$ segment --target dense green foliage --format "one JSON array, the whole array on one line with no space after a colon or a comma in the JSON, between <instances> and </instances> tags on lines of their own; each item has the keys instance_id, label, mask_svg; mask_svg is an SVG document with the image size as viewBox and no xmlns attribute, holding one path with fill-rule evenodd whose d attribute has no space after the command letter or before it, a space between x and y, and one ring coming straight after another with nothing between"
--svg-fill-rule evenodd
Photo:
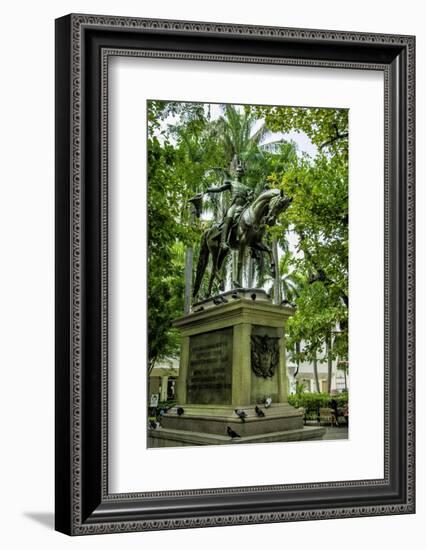
<instances>
[{"instance_id":1,"label":"dense green foliage","mask_svg":"<svg viewBox=\"0 0 426 550\"><path fill-rule=\"evenodd\" d=\"M256 112L265 119L267 127L276 132L304 132L317 147L318 153L314 159L303 157L285 171L276 171L269 176L271 180L293 198L292 206L283 217L282 224L273 229L277 233L290 228L298 237L298 253L286 262L297 276L298 286L297 296L292 299L297 308L295 315L288 324L290 346L293 350L293 359L297 362L301 360L312 361L316 360L320 351L326 349L326 353L322 360L329 362L337 358L346 359L348 354L348 174L348 111L344 109L297 109L285 107L259 107ZM303 340L303 346L295 346Z\"/></svg>"},{"instance_id":2,"label":"dense green foliage","mask_svg":"<svg viewBox=\"0 0 426 550\"><path fill-rule=\"evenodd\" d=\"M148 177L149 273L148 288L149 358L151 368L159 358L178 353L178 340L170 321L183 314L185 251L187 247L193 247L196 260L199 237L206 222L191 222L188 198L212 185L219 185L233 173L238 162L244 164L246 170L244 181L257 194L267 185L281 189L293 198L292 204L274 227L269 228L267 239L280 250L280 295L283 300L295 306L295 314L288 325L288 342L295 361L347 359L348 299L348 111L343 109L326 109L278 107L249 107L221 106L221 117L211 115L212 106L202 104L150 101L148 111ZM318 150L314 158L300 152L290 137L302 132ZM226 193L222 196L210 194L205 204L213 214L223 213L229 199ZM268 283L268 273L263 263L252 270L258 284ZM296 243L296 248L289 246L289 234Z\"/></svg>"},{"instance_id":3,"label":"dense green foliage","mask_svg":"<svg viewBox=\"0 0 426 550\"><path fill-rule=\"evenodd\" d=\"M336 401L338 408L344 408L348 403L348 393L344 392L334 395L330 399L330 395L327 393L304 392L306 393L294 394L288 396L288 402L296 408L304 408L308 414L312 413L316 414L321 407L330 407L332 399Z\"/></svg>"},{"instance_id":4,"label":"dense green foliage","mask_svg":"<svg viewBox=\"0 0 426 550\"><path fill-rule=\"evenodd\" d=\"M174 354L178 344L178 337L171 327L171 321L183 312L184 280L182 274L184 258L184 250L191 238L190 228L185 218L185 211L182 207L188 197L185 168L189 163L184 151L176 147L160 133L161 120L167 116L167 105L154 101L149 110L148 159L148 321L149 367L152 368L158 358Z\"/></svg>"}]
</instances>

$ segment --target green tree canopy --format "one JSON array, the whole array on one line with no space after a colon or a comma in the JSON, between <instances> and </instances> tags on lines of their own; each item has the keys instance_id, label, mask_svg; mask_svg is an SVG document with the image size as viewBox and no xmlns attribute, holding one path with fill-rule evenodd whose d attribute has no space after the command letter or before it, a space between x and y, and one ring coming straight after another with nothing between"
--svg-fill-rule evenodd
<instances>
[{"instance_id":1,"label":"green tree canopy","mask_svg":"<svg viewBox=\"0 0 426 550\"><path fill-rule=\"evenodd\" d=\"M276 243L281 255L281 290L283 299L296 305L295 313L288 325L288 339L296 359L315 360L319 350L327 348L328 357L347 358L348 298L348 111L344 109L273 107L251 107L221 106L219 116L212 117L212 106L198 103L150 101L148 107L148 310L149 361L151 368L159 358L179 353L178 337L171 326L172 320L183 314L184 284L184 255L187 245L196 248L203 225L191 224L188 198L214 184L220 184L241 161L246 166L245 182L258 194L267 182L293 198L292 205L269 231L270 242ZM304 133L316 147L317 155L313 158L301 153L288 137L290 133ZM224 206L217 195L210 195L208 205L214 213ZM296 247L289 245L289 236Z\"/></svg>"},{"instance_id":2,"label":"green tree canopy","mask_svg":"<svg viewBox=\"0 0 426 550\"><path fill-rule=\"evenodd\" d=\"M286 133L297 132L306 134L317 148L318 153L314 159L304 156L285 170L276 170L269 176L273 183L293 198L292 206L284 215L281 224L272 229L276 233L292 230L298 237L298 248L289 265L303 283L299 284L298 295L295 300L296 312L288 324L289 342L295 351L295 359L315 360L319 350L327 348L328 359L338 357L347 358L348 324L348 111L344 109L334 109L275 107L260 107L256 110L272 131ZM304 348L295 345L304 341Z\"/></svg>"}]
</instances>

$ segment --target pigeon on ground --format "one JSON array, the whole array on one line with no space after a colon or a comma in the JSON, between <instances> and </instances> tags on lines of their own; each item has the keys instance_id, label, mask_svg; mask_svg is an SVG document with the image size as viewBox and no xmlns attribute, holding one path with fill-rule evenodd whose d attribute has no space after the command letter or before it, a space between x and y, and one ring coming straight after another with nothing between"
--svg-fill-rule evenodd
<instances>
[{"instance_id":1,"label":"pigeon on ground","mask_svg":"<svg viewBox=\"0 0 426 550\"><path fill-rule=\"evenodd\" d=\"M258 417L265 417L265 413L256 405L255 407L255 411Z\"/></svg>"},{"instance_id":2,"label":"pigeon on ground","mask_svg":"<svg viewBox=\"0 0 426 550\"><path fill-rule=\"evenodd\" d=\"M184 414L184 409L182 407L178 407L176 413L177 411L177 415L180 416Z\"/></svg>"},{"instance_id":3,"label":"pigeon on ground","mask_svg":"<svg viewBox=\"0 0 426 550\"><path fill-rule=\"evenodd\" d=\"M236 438L240 438L241 436L238 434L228 426L227 427L227 432L228 436L232 438L232 439Z\"/></svg>"},{"instance_id":4,"label":"pigeon on ground","mask_svg":"<svg viewBox=\"0 0 426 550\"><path fill-rule=\"evenodd\" d=\"M235 409L235 411L236 415L240 418L242 422L245 422L245 417L246 419L247 415L245 411L241 409Z\"/></svg>"},{"instance_id":5,"label":"pigeon on ground","mask_svg":"<svg viewBox=\"0 0 426 550\"><path fill-rule=\"evenodd\" d=\"M265 408L269 408L270 407L272 403L272 399L271 397L267 397L265 400Z\"/></svg>"}]
</instances>

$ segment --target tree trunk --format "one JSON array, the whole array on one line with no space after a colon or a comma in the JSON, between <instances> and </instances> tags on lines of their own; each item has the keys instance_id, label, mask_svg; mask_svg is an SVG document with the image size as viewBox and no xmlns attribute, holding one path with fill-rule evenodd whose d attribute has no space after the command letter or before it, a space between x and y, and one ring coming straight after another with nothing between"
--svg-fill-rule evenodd
<instances>
[{"instance_id":1,"label":"tree trunk","mask_svg":"<svg viewBox=\"0 0 426 550\"><path fill-rule=\"evenodd\" d=\"M187 314L190 312L191 302L192 280L193 262L193 247L187 247L185 254L185 283L184 306L184 313Z\"/></svg>"},{"instance_id":2,"label":"tree trunk","mask_svg":"<svg viewBox=\"0 0 426 550\"><path fill-rule=\"evenodd\" d=\"M156 362L156 359L150 359L148 363L148 375L150 375L153 370L154 367Z\"/></svg>"},{"instance_id":3,"label":"tree trunk","mask_svg":"<svg viewBox=\"0 0 426 550\"><path fill-rule=\"evenodd\" d=\"M185 253L185 280L184 303L184 313L187 314L190 312L191 304L192 280L193 262L193 247L187 247ZM190 224L193 225L195 221L195 213L194 209L191 209L190 218Z\"/></svg>"},{"instance_id":4,"label":"tree trunk","mask_svg":"<svg viewBox=\"0 0 426 550\"><path fill-rule=\"evenodd\" d=\"M318 373L317 356L315 352L313 363L314 378L316 390L319 394L320 390L320 387L319 382Z\"/></svg>"},{"instance_id":5,"label":"tree trunk","mask_svg":"<svg viewBox=\"0 0 426 550\"><path fill-rule=\"evenodd\" d=\"M274 289L274 304L281 304L281 285L279 267L278 246L278 242L275 237L272 241L272 252L274 260L275 266Z\"/></svg>"},{"instance_id":6,"label":"tree trunk","mask_svg":"<svg viewBox=\"0 0 426 550\"><path fill-rule=\"evenodd\" d=\"M332 371L332 362L331 351L332 345L331 340L331 336L328 336L326 342L327 364L328 368L327 379L327 391L329 395L331 393Z\"/></svg>"},{"instance_id":7,"label":"tree trunk","mask_svg":"<svg viewBox=\"0 0 426 550\"><path fill-rule=\"evenodd\" d=\"M299 371L300 365L300 355L299 357L300 351L300 341L295 343L297 357L296 364L296 369L294 375L295 380Z\"/></svg>"}]
</instances>

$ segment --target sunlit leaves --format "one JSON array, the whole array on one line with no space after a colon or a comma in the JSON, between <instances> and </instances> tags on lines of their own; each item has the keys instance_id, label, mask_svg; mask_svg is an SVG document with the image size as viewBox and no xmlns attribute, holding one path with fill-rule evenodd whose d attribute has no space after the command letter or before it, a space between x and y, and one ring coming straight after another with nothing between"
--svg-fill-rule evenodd
<instances>
[{"instance_id":1,"label":"sunlit leaves","mask_svg":"<svg viewBox=\"0 0 426 550\"><path fill-rule=\"evenodd\" d=\"M312 360L330 337L333 343L330 354L341 359L347 358L348 318L348 111L343 109L273 107L250 107L220 106L220 116L210 117L212 107L201 104L151 101L148 110L148 217L149 279L148 286L149 308L149 356L151 361L179 351L177 335L171 328L171 321L183 313L184 279L184 253L186 246L193 246L197 257L197 245L206 222L192 223L188 199L195 194L230 177L238 162L242 162L246 170L243 181L258 194L267 186L278 188L293 199L291 206L280 217L277 224L267 229L267 239L278 243L283 256L281 260L281 293L283 299L296 305L295 314L288 324L288 343L295 351L296 359ZM297 151L296 145L281 137L292 133L306 134L316 148L317 154L312 158ZM229 200L228 191L222 199L217 193L205 198L204 205L219 218ZM267 277L266 262L256 267L261 269L263 280ZM289 247L289 235L297 248Z\"/></svg>"},{"instance_id":2,"label":"sunlit leaves","mask_svg":"<svg viewBox=\"0 0 426 550\"><path fill-rule=\"evenodd\" d=\"M257 107L258 115L264 117L268 128L275 132L304 132L316 146L318 153L314 159L303 156L282 170L276 169L269 176L271 183L293 198L292 205L282 218L281 223L271 230L276 236L290 230L298 236L298 252L288 264L288 273L296 273L299 279L298 294L295 299L296 313L288 324L289 337L288 346L294 350L293 359L313 361L319 351L324 350L327 339L331 338L333 345L329 352L332 357L348 358L348 223L349 219L348 204L348 111L344 109L269 107Z\"/></svg>"}]
</instances>

